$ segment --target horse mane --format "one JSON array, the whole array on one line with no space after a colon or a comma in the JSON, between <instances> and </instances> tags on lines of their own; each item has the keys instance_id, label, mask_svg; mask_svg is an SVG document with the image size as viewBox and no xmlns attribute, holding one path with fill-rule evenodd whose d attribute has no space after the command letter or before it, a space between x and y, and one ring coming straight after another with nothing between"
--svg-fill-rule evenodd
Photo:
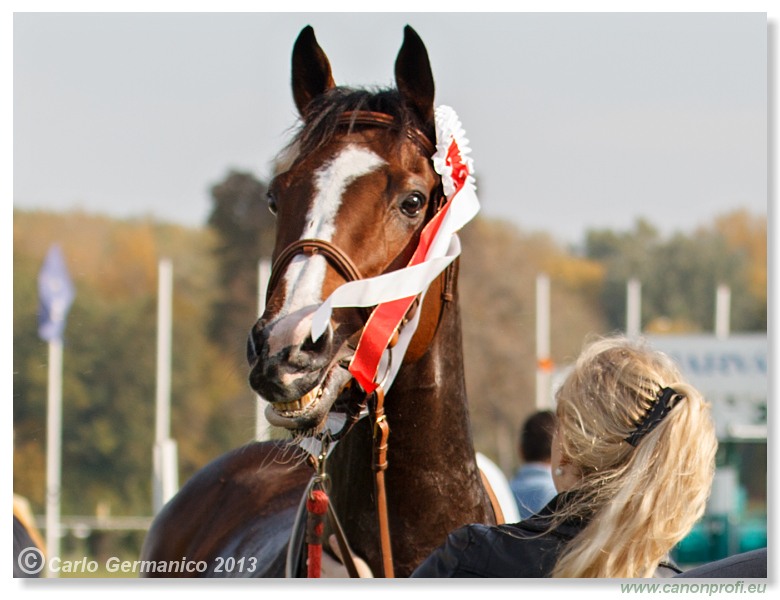
<instances>
[{"instance_id":1,"label":"horse mane","mask_svg":"<svg viewBox=\"0 0 780 600\"><path fill-rule=\"evenodd\" d=\"M432 123L424 123L415 110L404 102L398 90L392 88L374 89L357 89L346 87L335 87L316 98L307 106L306 113L298 130L289 145L279 156L287 154L294 148L296 157L304 156L316 151L328 142L344 124L340 119L345 112L366 111L381 113L392 117L397 125L392 128L397 134L396 141L401 142L409 129L417 129L425 134L435 146L435 131Z\"/></svg>"}]
</instances>

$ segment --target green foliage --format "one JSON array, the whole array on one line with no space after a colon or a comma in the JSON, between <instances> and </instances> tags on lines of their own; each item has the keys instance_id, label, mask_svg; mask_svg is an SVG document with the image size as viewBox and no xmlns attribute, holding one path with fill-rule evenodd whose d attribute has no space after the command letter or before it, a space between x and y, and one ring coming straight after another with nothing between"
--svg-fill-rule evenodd
<instances>
[{"instance_id":1,"label":"green foliage","mask_svg":"<svg viewBox=\"0 0 780 600\"><path fill-rule=\"evenodd\" d=\"M585 256L590 259L598 261L606 268L599 300L601 304L610 330L624 330L626 323L626 286L629 279L636 278L650 286L655 280L649 278L648 269L652 269L646 259L659 242L659 235L656 229L642 219L636 223L634 231L626 232L615 232L611 230L592 230L586 233Z\"/></svg>"},{"instance_id":2,"label":"green foliage","mask_svg":"<svg viewBox=\"0 0 780 600\"><path fill-rule=\"evenodd\" d=\"M63 491L63 513L72 514L85 506L96 506L99 501L108 502L114 511L122 514L149 513L151 493L149 469L154 432L156 298L151 294L126 302L121 310L102 301L87 289L82 289L83 299L75 305L69 318L64 356L67 363L63 385L63 409L62 472L69 485Z\"/></svg>"},{"instance_id":3,"label":"green foliage","mask_svg":"<svg viewBox=\"0 0 780 600\"><path fill-rule=\"evenodd\" d=\"M766 331L766 265L758 262L761 247L766 248L765 224L762 237L760 227L756 227L758 234L750 239L751 249L757 244L759 250L748 251L745 237L734 234L737 225L744 226L744 214L735 214L718 218L714 227L700 230L692 235L678 233L663 239L656 229L644 221L638 221L633 231L621 232L592 230L586 234L585 256L604 264L605 276L600 300L609 326L614 329L624 329L626 321L626 285L629 279L636 278L642 283L642 323L644 328L653 331L712 331L714 326L716 289L722 283L731 288L731 329L739 331Z\"/></svg>"}]
</instances>

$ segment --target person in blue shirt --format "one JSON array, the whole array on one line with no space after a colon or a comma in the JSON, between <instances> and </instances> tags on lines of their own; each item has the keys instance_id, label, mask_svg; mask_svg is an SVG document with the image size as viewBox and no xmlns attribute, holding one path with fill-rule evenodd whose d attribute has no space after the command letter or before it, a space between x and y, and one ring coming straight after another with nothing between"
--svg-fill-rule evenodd
<instances>
[{"instance_id":1,"label":"person in blue shirt","mask_svg":"<svg viewBox=\"0 0 780 600\"><path fill-rule=\"evenodd\" d=\"M525 422L521 431L519 447L520 455L524 463L511 480L510 485L517 503L521 520L527 518L536 513L545 506L557 493L553 480L551 470L551 445L553 433L555 429L555 414L550 411L541 411L533 414Z\"/></svg>"}]
</instances>

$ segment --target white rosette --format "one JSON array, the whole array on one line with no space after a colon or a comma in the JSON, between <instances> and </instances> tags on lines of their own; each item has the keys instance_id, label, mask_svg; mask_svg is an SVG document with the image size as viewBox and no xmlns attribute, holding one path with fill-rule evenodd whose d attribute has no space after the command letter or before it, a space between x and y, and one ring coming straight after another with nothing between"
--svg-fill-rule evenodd
<instances>
[{"instance_id":1,"label":"white rosette","mask_svg":"<svg viewBox=\"0 0 780 600\"><path fill-rule=\"evenodd\" d=\"M462 161L468 169L469 174L465 185L475 188L473 175L474 171L473 161L468 155L471 151L465 132L455 111L450 107L443 104L435 108L436 151L432 158L433 165L436 172L441 175L445 196L449 198L455 191L455 185L452 176L452 167L446 163L450 146L453 140L456 142Z\"/></svg>"}]
</instances>

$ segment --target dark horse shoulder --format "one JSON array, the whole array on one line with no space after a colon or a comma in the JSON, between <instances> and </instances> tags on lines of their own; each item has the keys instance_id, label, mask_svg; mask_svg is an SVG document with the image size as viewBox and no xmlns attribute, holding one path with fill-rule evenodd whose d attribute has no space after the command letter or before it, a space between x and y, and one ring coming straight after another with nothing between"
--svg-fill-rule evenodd
<instances>
[{"instance_id":1,"label":"dark horse shoulder","mask_svg":"<svg viewBox=\"0 0 780 600\"><path fill-rule=\"evenodd\" d=\"M212 577L281 577L284 573L284 556L299 503L312 473L301 450L284 442L255 442L226 453L199 470L163 508L156 517L146 537L141 555L145 576L158 577L205 576Z\"/></svg>"}]
</instances>

